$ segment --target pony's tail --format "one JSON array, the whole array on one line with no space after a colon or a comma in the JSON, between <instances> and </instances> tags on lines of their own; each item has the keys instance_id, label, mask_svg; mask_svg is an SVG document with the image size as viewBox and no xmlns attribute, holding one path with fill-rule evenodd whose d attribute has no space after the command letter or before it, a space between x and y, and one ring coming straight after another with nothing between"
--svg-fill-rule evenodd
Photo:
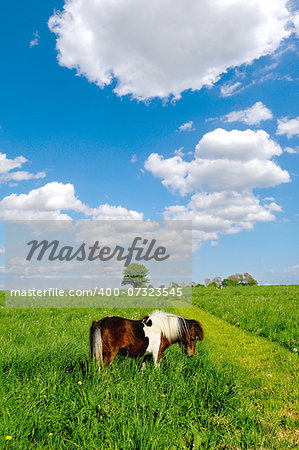
<instances>
[{"instance_id":1,"label":"pony's tail","mask_svg":"<svg viewBox=\"0 0 299 450\"><path fill-rule=\"evenodd\" d=\"M101 327L99 322L94 321L91 326L90 331L90 342L89 340L90 348L90 357L91 361L94 357L97 363L100 361L100 368L103 364L103 348L101 332Z\"/></svg>"}]
</instances>

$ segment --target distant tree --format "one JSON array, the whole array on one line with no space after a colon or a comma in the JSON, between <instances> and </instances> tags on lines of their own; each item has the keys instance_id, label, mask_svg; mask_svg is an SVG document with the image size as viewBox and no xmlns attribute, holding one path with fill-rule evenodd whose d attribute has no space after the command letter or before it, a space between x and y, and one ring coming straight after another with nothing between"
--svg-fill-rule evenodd
<instances>
[{"instance_id":1,"label":"distant tree","mask_svg":"<svg viewBox=\"0 0 299 450\"><path fill-rule=\"evenodd\" d=\"M223 287L234 286L238 285L239 284L235 281L230 280L230 279L227 278L222 281L222 285Z\"/></svg>"},{"instance_id":2,"label":"distant tree","mask_svg":"<svg viewBox=\"0 0 299 450\"><path fill-rule=\"evenodd\" d=\"M223 285L222 284L222 280L221 277L214 277L212 281L213 282L214 282L219 286Z\"/></svg>"},{"instance_id":3,"label":"distant tree","mask_svg":"<svg viewBox=\"0 0 299 450\"><path fill-rule=\"evenodd\" d=\"M210 278L206 278L204 282L206 287L208 287L211 282L211 279Z\"/></svg>"},{"instance_id":4,"label":"distant tree","mask_svg":"<svg viewBox=\"0 0 299 450\"><path fill-rule=\"evenodd\" d=\"M224 280L223 283L225 282L224 286L230 285L232 286L241 285L246 286L250 285L251 286L258 285L258 283L249 273L245 273L243 274L238 274L230 275L227 280L228 280L229 284Z\"/></svg>"},{"instance_id":5,"label":"distant tree","mask_svg":"<svg viewBox=\"0 0 299 450\"><path fill-rule=\"evenodd\" d=\"M246 285L253 286L258 285L258 284L257 280L254 279L252 275L248 273L244 273L244 284Z\"/></svg>"},{"instance_id":6,"label":"distant tree","mask_svg":"<svg viewBox=\"0 0 299 450\"><path fill-rule=\"evenodd\" d=\"M170 286L171 288L175 288L179 287L179 284L176 282L172 281Z\"/></svg>"},{"instance_id":7,"label":"distant tree","mask_svg":"<svg viewBox=\"0 0 299 450\"><path fill-rule=\"evenodd\" d=\"M206 287L210 288L214 288L217 287L217 283L213 281Z\"/></svg>"},{"instance_id":8,"label":"distant tree","mask_svg":"<svg viewBox=\"0 0 299 450\"><path fill-rule=\"evenodd\" d=\"M235 275L231 275L227 278L236 284L242 284L243 280L243 275L241 274L233 274Z\"/></svg>"},{"instance_id":9,"label":"distant tree","mask_svg":"<svg viewBox=\"0 0 299 450\"><path fill-rule=\"evenodd\" d=\"M122 285L126 285L129 284L133 286L133 288L137 288L145 286L146 283L149 283L150 280L147 278L149 273L149 271L144 265L137 263L132 263L126 268L125 268L123 276Z\"/></svg>"},{"instance_id":10,"label":"distant tree","mask_svg":"<svg viewBox=\"0 0 299 450\"><path fill-rule=\"evenodd\" d=\"M194 286L196 287L205 287L205 285L199 283Z\"/></svg>"}]
</instances>

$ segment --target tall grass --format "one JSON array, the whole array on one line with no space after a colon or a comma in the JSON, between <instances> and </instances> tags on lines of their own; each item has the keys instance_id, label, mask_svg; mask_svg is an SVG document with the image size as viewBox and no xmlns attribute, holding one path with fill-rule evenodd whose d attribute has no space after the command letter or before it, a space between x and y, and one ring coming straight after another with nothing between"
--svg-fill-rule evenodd
<instances>
[{"instance_id":1,"label":"tall grass","mask_svg":"<svg viewBox=\"0 0 299 450\"><path fill-rule=\"evenodd\" d=\"M193 288L193 304L200 307L213 314L224 319L232 324L275 341L291 349L299 347L298 334L299 286L275 286L241 287L228 287L221 290L217 290L212 288Z\"/></svg>"}]
</instances>

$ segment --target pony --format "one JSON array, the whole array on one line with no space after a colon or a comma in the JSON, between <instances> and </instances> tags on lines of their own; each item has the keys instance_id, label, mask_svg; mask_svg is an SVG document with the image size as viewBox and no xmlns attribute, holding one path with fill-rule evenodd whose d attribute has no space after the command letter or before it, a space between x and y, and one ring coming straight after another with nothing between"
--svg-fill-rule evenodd
<instances>
[{"instance_id":1,"label":"pony","mask_svg":"<svg viewBox=\"0 0 299 450\"><path fill-rule=\"evenodd\" d=\"M157 366L165 351L171 344L178 343L183 346L188 357L192 357L195 353L197 340L203 341L204 337L204 332L202 326L197 320L191 319L192 320L161 311L157 310L139 320L133 320L115 316L106 317L98 321L93 321L90 330L90 356L91 360L95 359L100 371L102 366L108 367L118 353L129 356L133 358L140 357L152 357L156 366Z\"/></svg>"}]
</instances>

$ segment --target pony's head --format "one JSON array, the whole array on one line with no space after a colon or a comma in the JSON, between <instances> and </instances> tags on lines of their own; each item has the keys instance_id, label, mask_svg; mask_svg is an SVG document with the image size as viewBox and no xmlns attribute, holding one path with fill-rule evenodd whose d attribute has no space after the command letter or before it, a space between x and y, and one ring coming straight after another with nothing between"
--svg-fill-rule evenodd
<instances>
[{"instance_id":1,"label":"pony's head","mask_svg":"<svg viewBox=\"0 0 299 450\"><path fill-rule=\"evenodd\" d=\"M182 340L182 344L184 345L186 353L188 357L191 357L195 355L197 339L198 340L202 341L204 338L204 333L203 329L201 325L198 321L194 320L185 320L185 335L183 339Z\"/></svg>"}]
</instances>

